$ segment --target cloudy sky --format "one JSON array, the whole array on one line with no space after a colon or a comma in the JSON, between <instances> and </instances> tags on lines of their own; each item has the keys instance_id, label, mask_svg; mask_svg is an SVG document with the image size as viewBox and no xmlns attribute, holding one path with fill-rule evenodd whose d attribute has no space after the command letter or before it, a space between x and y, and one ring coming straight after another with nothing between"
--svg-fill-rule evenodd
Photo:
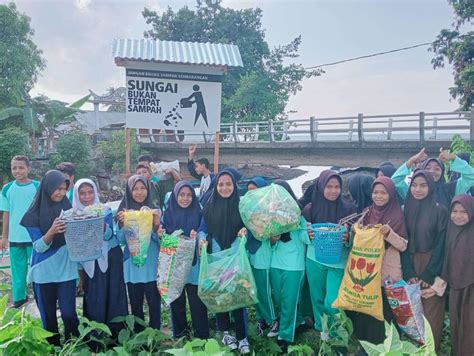
<instances>
[{"instance_id":1,"label":"cloudy sky","mask_svg":"<svg viewBox=\"0 0 474 356\"><path fill-rule=\"evenodd\" d=\"M453 20L452 11L446 0L285 0L272 0L250 1L224 0L224 6L235 8L258 7L263 9L263 24L269 44L273 46L286 43L301 33L303 41L298 61L307 67L431 41L435 38L440 29L449 27ZM145 6L160 12L168 6L177 9L185 5L194 7L195 1L107 0L16 0L19 10L31 17L31 24L35 31L34 40L43 51L48 64L34 89L34 94L43 93L53 98L71 102L85 95L89 89L102 94L109 86L123 86L125 82L124 69L115 66L112 56L112 43L114 38L142 38L144 30L150 29L140 13ZM323 76L303 81L303 90L290 100L287 110L297 110L293 117L317 116L322 117L353 115L358 113L377 114L446 111L456 109L457 104L449 98L448 89L453 82L450 68L433 71L430 61L433 55L423 48L327 67Z\"/></svg>"}]
</instances>

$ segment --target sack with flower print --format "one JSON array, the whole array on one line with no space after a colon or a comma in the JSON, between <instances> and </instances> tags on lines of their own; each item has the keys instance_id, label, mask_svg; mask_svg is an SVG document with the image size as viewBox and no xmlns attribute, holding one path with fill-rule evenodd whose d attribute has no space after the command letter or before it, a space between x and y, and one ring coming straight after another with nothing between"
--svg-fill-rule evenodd
<instances>
[{"instance_id":1,"label":"sack with flower print","mask_svg":"<svg viewBox=\"0 0 474 356\"><path fill-rule=\"evenodd\" d=\"M382 263L385 250L383 234L380 231L381 225L367 227L363 227L358 224L353 225L355 235L351 252L349 256L344 275L339 291L337 299L333 303L332 307L363 313L369 315L379 320L383 321L383 307L381 291L381 277Z\"/></svg>"}]
</instances>

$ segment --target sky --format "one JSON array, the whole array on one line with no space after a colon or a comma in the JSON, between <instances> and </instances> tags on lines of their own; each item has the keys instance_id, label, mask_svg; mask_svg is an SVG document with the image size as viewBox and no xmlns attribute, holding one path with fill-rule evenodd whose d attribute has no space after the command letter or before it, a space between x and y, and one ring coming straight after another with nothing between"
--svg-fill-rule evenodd
<instances>
[{"instance_id":1,"label":"sky","mask_svg":"<svg viewBox=\"0 0 474 356\"><path fill-rule=\"evenodd\" d=\"M301 34L300 57L294 60L306 67L433 41L441 29L450 27L453 20L453 12L446 0L305 0L272 0L250 1L224 0L223 5L235 9L260 7L263 11L262 23L270 47L284 44ZM17 8L31 17L31 26L35 30L34 41L43 52L48 64L33 90L33 94L45 94L51 98L72 102L86 95L89 89L100 94L111 86L125 86L125 75L123 67L116 67L112 55L112 43L115 38L143 38L143 31L150 29L141 15L144 6L159 12L170 6L175 10L185 5L195 7L195 1L109 0L16 0ZM457 108L457 102L450 100L448 89L454 84L450 66L440 70L433 70L431 63L432 54L424 47L324 68L325 72L322 76L303 80L303 90L291 98L286 110L297 111L289 115L294 118L352 116L361 113L369 115L403 113L451 111Z\"/></svg>"}]
</instances>

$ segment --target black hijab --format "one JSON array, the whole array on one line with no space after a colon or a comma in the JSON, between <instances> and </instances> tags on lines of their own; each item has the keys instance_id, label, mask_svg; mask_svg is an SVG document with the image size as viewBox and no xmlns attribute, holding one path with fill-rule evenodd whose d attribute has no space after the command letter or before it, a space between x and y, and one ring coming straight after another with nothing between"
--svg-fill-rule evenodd
<instances>
[{"instance_id":1,"label":"black hijab","mask_svg":"<svg viewBox=\"0 0 474 356\"><path fill-rule=\"evenodd\" d=\"M314 188L311 203L306 206L303 210L303 215L306 219L308 221L312 223L338 223L339 220L356 212L355 206L351 203L342 198L342 179L337 173L331 170L325 170L320 175L314 185ZM324 190L326 186L331 178L335 178L339 180L341 187L341 193L335 201L329 201L324 196Z\"/></svg>"},{"instance_id":2,"label":"black hijab","mask_svg":"<svg viewBox=\"0 0 474 356\"><path fill-rule=\"evenodd\" d=\"M396 171L397 170L395 166L389 161L384 161L376 168L375 173L375 178L377 178L380 171L382 172L384 176L386 176L390 178Z\"/></svg>"},{"instance_id":3,"label":"black hijab","mask_svg":"<svg viewBox=\"0 0 474 356\"><path fill-rule=\"evenodd\" d=\"M412 177L410 187L406 196L404 213L408 234L408 249L410 253L425 253L430 251L435 247L437 237L445 233L448 220L448 210L436 202L436 192L435 183L431 174L427 171L417 170ZM411 192L411 187L416 177L423 177L427 182L429 191L427 196L421 200L415 199Z\"/></svg>"},{"instance_id":4,"label":"black hijab","mask_svg":"<svg viewBox=\"0 0 474 356\"><path fill-rule=\"evenodd\" d=\"M348 182L349 190L352 197L357 207L357 213L361 213L364 209L372 204L372 184L375 179L371 176L359 174L349 177Z\"/></svg>"},{"instance_id":5,"label":"black hijab","mask_svg":"<svg viewBox=\"0 0 474 356\"><path fill-rule=\"evenodd\" d=\"M216 182L212 194L203 209L203 217L207 227L208 237L216 239L216 240L222 250L229 248L235 240L238 232L244 227L239 210L239 199L238 188L234 176L231 172L223 170L216 177ZM234 188L233 192L229 198L223 198L217 191L219 180L224 175L229 176L232 180ZM212 243L210 243L207 248L212 249Z\"/></svg>"},{"instance_id":6,"label":"black hijab","mask_svg":"<svg viewBox=\"0 0 474 356\"><path fill-rule=\"evenodd\" d=\"M285 181L280 179L278 179L273 182L273 184L281 185L291 196L296 202L301 211L301 205L295 195L292 189L289 184ZM281 235L280 240L281 242L285 243L291 240L289 231L288 232Z\"/></svg>"},{"instance_id":7,"label":"black hijab","mask_svg":"<svg viewBox=\"0 0 474 356\"><path fill-rule=\"evenodd\" d=\"M150 187L149 182L145 177L138 175L134 175L129 178L127 182L124 196L121 201L119 206L117 212L123 211L124 209L139 210L144 206L146 206L152 209L156 208L152 202L150 191ZM145 200L141 203L136 202L133 198L132 193L133 189L138 182L142 182L147 190L147 196Z\"/></svg>"},{"instance_id":8,"label":"black hijab","mask_svg":"<svg viewBox=\"0 0 474 356\"><path fill-rule=\"evenodd\" d=\"M425 170L429 163L434 162L441 168L441 176L439 180L435 182L436 198L437 202L444 206L445 208L449 209L451 201L455 194L456 182L447 183L445 177L445 167L443 163L436 158L430 158L424 162L421 167L422 170Z\"/></svg>"},{"instance_id":9,"label":"black hijab","mask_svg":"<svg viewBox=\"0 0 474 356\"><path fill-rule=\"evenodd\" d=\"M70 183L63 173L57 170L50 170L45 175L42 180L32 203L20 222L21 225L25 227L39 227L43 235L47 233L56 218L60 216L62 210L68 210L72 208L66 194L60 202L55 202L51 200L51 195L64 183L66 183L66 191L69 187ZM56 234L49 248L58 248L65 245L65 241L64 234Z\"/></svg>"}]
</instances>

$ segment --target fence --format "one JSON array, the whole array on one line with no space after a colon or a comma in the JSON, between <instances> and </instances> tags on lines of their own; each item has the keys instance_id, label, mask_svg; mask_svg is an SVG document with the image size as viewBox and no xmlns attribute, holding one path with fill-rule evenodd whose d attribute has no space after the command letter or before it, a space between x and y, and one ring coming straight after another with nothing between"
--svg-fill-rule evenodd
<instances>
[{"instance_id":1,"label":"fence","mask_svg":"<svg viewBox=\"0 0 474 356\"><path fill-rule=\"evenodd\" d=\"M474 107L471 111L453 112L447 112L383 115L366 116L362 114L346 117L321 118L274 120L246 123L225 123L221 125L220 139L225 142L231 142L238 144L265 142L313 142L336 141L344 142L391 141L418 141L422 143L426 141L450 141L453 134L460 134L465 139L474 144ZM139 143L176 143L185 142L189 143L198 142L206 144L213 142L215 135L206 133L179 132L141 129L137 133L137 139Z\"/></svg>"}]
</instances>

